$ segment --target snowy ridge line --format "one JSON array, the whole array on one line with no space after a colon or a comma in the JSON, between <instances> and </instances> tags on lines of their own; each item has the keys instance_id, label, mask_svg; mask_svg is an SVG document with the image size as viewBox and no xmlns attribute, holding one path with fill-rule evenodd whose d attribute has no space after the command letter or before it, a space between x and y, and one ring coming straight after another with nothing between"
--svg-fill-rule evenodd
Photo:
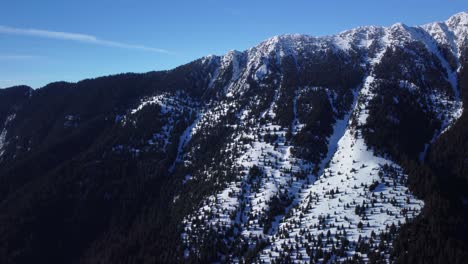
<instances>
[{"instance_id":1,"label":"snowy ridge line","mask_svg":"<svg viewBox=\"0 0 468 264\"><path fill-rule=\"evenodd\" d=\"M196 108L197 104L191 100L186 96L188 98L183 98L185 93L177 92L173 94L169 93L163 93L146 98L143 98L140 103L137 107L130 110L130 115L133 115L142 110L145 106L149 105L158 104L161 108L161 113L164 114L177 110L180 108Z\"/></svg>"},{"instance_id":2,"label":"snowy ridge line","mask_svg":"<svg viewBox=\"0 0 468 264\"><path fill-rule=\"evenodd\" d=\"M430 52L436 55L445 70L446 70L447 78L453 92L453 101L448 98L446 100L446 105L449 105L449 111L439 111L439 118L442 122L441 127L434 134L430 142L426 143L424 150L419 154L419 158L423 163L430 145L432 144L459 119L463 111L463 105L460 94L457 77L460 71L460 58L459 43L457 44L454 39L455 34L449 30L447 24L438 22L429 24L419 27L419 29L423 29L425 34L419 31L413 29L411 33L414 37L423 43ZM456 57L456 69L452 69L447 60L441 53L437 45L448 45L454 53L459 54ZM439 94L434 96L436 98L443 98L447 96Z\"/></svg>"},{"instance_id":3,"label":"snowy ridge line","mask_svg":"<svg viewBox=\"0 0 468 264\"><path fill-rule=\"evenodd\" d=\"M247 87L249 86L245 81L250 74L258 80L257 72L264 76L269 70L268 61L263 59L273 52L276 52L276 62L278 65L282 57L291 56L297 62L297 57L302 50L307 49L321 50L325 47L335 47L336 51L340 50L346 52L352 49L361 49L368 50L374 45L378 45L383 46L383 51L390 46L401 45L409 41L421 41L427 45L430 51L440 57L440 52L430 43L435 43L449 46L453 52L457 54L456 58L460 58L460 49L463 43L467 42L468 30L468 12L462 12L451 17L446 21L411 27L398 22L390 27L370 26L360 27L342 32L335 35L317 37L300 34L290 34L274 36L245 51L232 51L221 57L221 66L215 71L219 73L219 69L226 69L232 64L232 77L229 83L225 88L225 94L230 98ZM246 62L244 67L240 67L239 57L246 57ZM369 57L370 63L374 63L380 59L377 57ZM215 81L219 74L214 74L210 84ZM210 60L213 56L211 55L203 58L203 61ZM420 35L422 30L425 36ZM442 58L441 62L444 63L445 59Z\"/></svg>"}]
</instances>

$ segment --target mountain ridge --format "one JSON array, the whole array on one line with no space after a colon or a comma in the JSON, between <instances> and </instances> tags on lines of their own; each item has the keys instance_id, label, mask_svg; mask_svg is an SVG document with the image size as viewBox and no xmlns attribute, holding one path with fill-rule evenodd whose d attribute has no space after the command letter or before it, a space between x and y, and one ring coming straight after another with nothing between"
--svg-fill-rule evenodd
<instances>
[{"instance_id":1,"label":"mountain ridge","mask_svg":"<svg viewBox=\"0 0 468 264\"><path fill-rule=\"evenodd\" d=\"M263 41L251 48L242 51L236 50L231 50L223 55L219 55L211 54L200 58L186 64L189 64L195 61L209 59L213 57L223 57L232 52L239 53L246 52L253 49L257 49L263 45L270 45L273 43L280 42L280 40L297 39L331 40L343 35L345 36L349 34L364 31L385 31L386 29L397 28L420 28L430 33L432 28L435 26L439 26L443 25L452 28L452 34L454 28L457 29L461 22L465 27L468 23L468 11L464 11L453 15L444 21L434 22L413 26L408 26L401 22L398 22L390 26L359 26L355 28L330 35L318 36L297 33L276 35ZM77 82L124 74L126 73L119 73L106 76L91 78L93 79L85 79ZM19 86L25 86L23 85L16 85L14 86L6 87L1 89L12 88ZM158 72L167 72L175 69L162 70ZM462 34L466 35L466 32L458 31L458 34ZM128 72L127 74L138 74L136 73ZM69 83L78 83L76 82L66 82ZM150 71L149 73L154 71Z\"/></svg>"},{"instance_id":2,"label":"mountain ridge","mask_svg":"<svg viewBox=\"0 0 468 264\"><path fill-rule=\"evenodd\" d=\"M397 24L387 27L363 27L323 38L298 35L275 36L246 51L233 51L221 56L207 56L167 71L116 75L84 80L77 83L55 82L35 91L24 86L0 92L0 164L0 260L5 263L25 263L40 259L53 263L212 262L328 263L387 262L412 263L420 252L422 262L435 262L431 255L436 244L422 239L426 234L458 246L438 254L460 264L467 244L448 231L441 235L432 224L423 224L429 219L445 228L444 219L449 217L463 234L463 210L455 210L464 194L460 186L447 193L444 186L465 185L463 152L457 148L443 148L456 140L460 147L467 142L463 135L466 119L463 106L466 102L467 28L468 13L464 12L453 16L445 22L413 27ZM455 169L447 170L448 157L457 161ZM410 244L404 239L412 236L418 243ZM2 95L16 91L12 98Z\"/></svg>"}]
</instances>

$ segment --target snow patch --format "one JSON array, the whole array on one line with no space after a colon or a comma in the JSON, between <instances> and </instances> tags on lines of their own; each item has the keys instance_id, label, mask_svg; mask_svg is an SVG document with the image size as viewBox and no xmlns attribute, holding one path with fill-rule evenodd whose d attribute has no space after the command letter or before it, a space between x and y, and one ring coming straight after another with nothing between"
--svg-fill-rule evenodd
<instances>
[{"instance_id":1,"label":"snow patch","mask_svg":"<svg viewBox=\"0 0 468 264\"><path fill-rule=\"evenodd\" d=\"M8 130L7 132L7 127L9 123L13 121L16 116L16 114L12 114L8 116L3 125L3 128L1 132L0 133L0 158L3 156L5 152L5 148L8 142L6 141Z\"/></svg>"}]
</instances>

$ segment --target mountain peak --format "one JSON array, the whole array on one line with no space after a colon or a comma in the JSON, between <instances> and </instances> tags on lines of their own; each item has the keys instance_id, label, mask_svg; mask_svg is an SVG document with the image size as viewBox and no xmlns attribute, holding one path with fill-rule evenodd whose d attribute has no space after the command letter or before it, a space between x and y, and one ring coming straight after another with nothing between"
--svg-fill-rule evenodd
<instances>
[{"instance_id":1,"label":"mountain peak","mask_svg":"<svg viewBox=\"0 0 468 264\"><path fill-rule=\"evenodd\" d=\"M259 44L268 46L273 45L282 44L294 41L299 41L304 40L312 37L305 34L284 34L280 35L277 35L267 39L261 43Z\"/></svg>"},{"instance_id":2,"label":"mountain peak","mask_svg":"<svg viewBox=\"0 0 468 264\"><path fill-rule=\"evenodd\" d=\"M448 25L453 26L468 26L468 12L466 11L464 11L456 14L450 17L446 22Z\"/></svg>"},{"instance_id":3,"label":"mountain peak","mask_svg":"<svg viewBox=\"0 0 468 264\"><path fill-rule=\"evenodd\" d=\"M409 27L405 24L401 22L399 22L394 24L390 27L393 28L405 28Z\"/></svg>"}]
</instances>

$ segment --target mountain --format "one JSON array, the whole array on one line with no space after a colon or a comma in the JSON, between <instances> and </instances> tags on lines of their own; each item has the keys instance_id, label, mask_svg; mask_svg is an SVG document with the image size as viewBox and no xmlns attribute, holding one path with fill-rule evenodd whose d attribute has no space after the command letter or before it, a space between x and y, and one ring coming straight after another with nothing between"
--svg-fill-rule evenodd
<instances>
[{"instance_id":1,"label":"mountain","mask_svg":"<svg viewBox=\"0 0 468 264\"><path fill-rule=\"evenodd\" d=\"M387 27L362 27L331 36L282 35L271 38L246 51L232 51L223 56L208 56L168 71L115 75L72 83L56 82L36 90L23 86L0 89L0 259L2 263L225 263L361 263L464 263L468 257L468 158L468 115L462 106L468 102L468 13L458 13L446 21L411 27L400 23Z\"/></svg>"}]
</instances>

